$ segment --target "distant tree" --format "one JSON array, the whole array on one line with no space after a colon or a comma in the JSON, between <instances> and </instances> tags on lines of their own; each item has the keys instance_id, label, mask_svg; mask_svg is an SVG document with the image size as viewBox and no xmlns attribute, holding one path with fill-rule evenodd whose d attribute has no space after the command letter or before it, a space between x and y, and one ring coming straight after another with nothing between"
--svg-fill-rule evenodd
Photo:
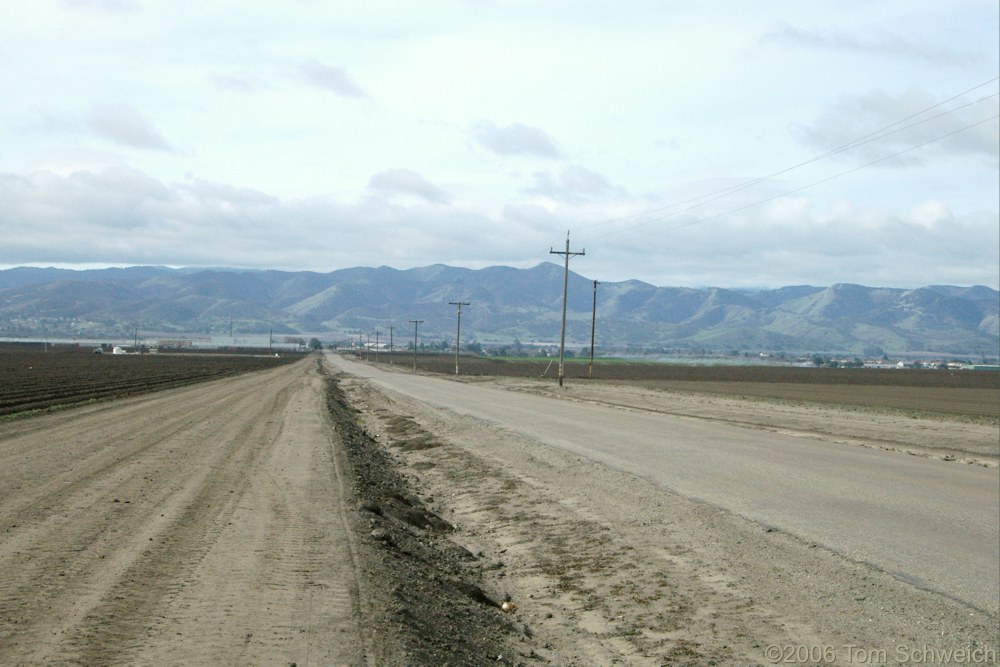
<instances>
[{"instance_id":1,"label":"distant tree","mask_svg":"<svg viewBox=\"0 0 1000 667\"><path fill-rule=\"evenodd\" d=\"M464 349L468 352L481 355L483 351L482 345L477 341L473 341L465 344Z\"/></svg>"},{"instance_id":2,"label":"distant tree","mask_svg":"<svg viewBox=\"0 0 1000 667\"><path fill-rule=\"evenodd\" d=\"M321 342L318 338L314 337L310 339L308 346L310 350L319 350L323 347Z\"/></svg>"}]
</instances>

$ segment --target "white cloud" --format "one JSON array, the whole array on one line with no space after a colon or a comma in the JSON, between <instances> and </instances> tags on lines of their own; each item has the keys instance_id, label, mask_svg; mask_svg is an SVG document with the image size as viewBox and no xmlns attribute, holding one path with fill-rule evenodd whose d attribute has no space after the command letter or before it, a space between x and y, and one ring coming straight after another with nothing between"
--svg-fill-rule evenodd
<instances>
[{"instance_id":1,"label":"white cloud","mask_svg":"<svg viewBox=\"0 0 1000 667\"><path fill-rule=\"evenodd\" d=\"M448 193L430 182L420 174L406 169L391 169L376 174L371 177L368 187L372 190L387 194L404 194L416 196L428 202L439 204L448 204L452 198Z\"/></svg>"},{"instance_id":2,"label":"white cloud","mask_svg":"<svg viewBox=\"0 0 1000 667\"><path fill-rule=\"evenodd\" d=\"M352 203L323 198L285 200L261 191L200 180L169 184L137 171L119 167L97 172L79 172L66 176L44 173L0 176L0 228L10 232L0 250L0 265L53 262L68 264L149 264L325 270L350 266L424 266L440 262L475 268L498 264L529 266L548 259L548 249L561 241L567 228L582 227L572 233L573 247L585 247L588 253L573 268L584 276L607 280L642 279L659 285L768 286L801 283L824 285L840 282L911 287L934 283L997 285L1000 223L994 213L955 215L941 201L918 201L905 216L844 205L828 215L816 214L805 198L786 198L756 210L703 222L689 214L662 224L627 229L610 235L606 226L586 228L588 209L565 203L553 209L529 203L508 204L497 215L465 206L446 206L421 196L406 205L369 197ZM383 175L387 185L421 184L401 169Z\"/></svg>"},{"instance_id":3,"label":"white cloud","mask_svg":"<svg viewBox=\"0 0 1000 667\"><path fill-rule=\"evenodd\" d=\"M940 225L950 225L954 224L954 215L946 204L940 201L931 199L921 203L915 206L908 217L914 222L922 227L931 228Z\"/></svg>"},{"instance_id":4,"label":"white cloud","mask_svg":"<svg viewBox=\"0 0 1000 667\"><path fill-rule=\"evenodd\" d=\"M224 74L213 74L209 78L212 83L221 90L249 93L258 91L267 87L267 86L253 77L247 76Z\"/></svg>"},{"instance_id":5,"label":"white cloud","mask_svg":"<svg viewBox=\"0 0 1000 667\"><path fill-rule=\"evenodd\" d=\"M894 161L898 165L907 165L946 155L956 156L967 155L977 156L997 165L1000 161L997 150L1000 139L1000 125L997 121L997 97L995 84L973 92L961 99L945 103L924 91L912 88L901 93L892 93L882 90L870 91L861 95L841 97L834 105L824 111L810 124L802 124L794 129L802 141L820 150L830 150L854 144L845 154L858 156L866 160L878 159L917 146L928 145ZM869 138L858 144L858 138Z\"/></svg>"},{"instance_id":6,"label":"white cloud","mask_svg":"<svg viewBox=\"0 0 1000 667\"><path fill-rule=\"evenodd\" d=\"M62 0L65 4L73 8L104 11L113 13L137 11L139 7L137 0Z\"/></svg>"},{"instance_id":7,"label":"white cloud","mask_svg":"<svg viewBox=\"0 0 1000 667\"><path fill-rule=\"evenodd\" d=\"M523 189L524 194L539 195L555 200L573 203L581 203L602 198L614 199L625 194L623 189L614 185L603 175L580 166L569 166L556 175L548 171L539 171L532 174L533 184Z\"/></svg>"},{"instance_id":8,"label":"white cloud","mask_svg":"<svg viewBox=\"0 0 1000 667\"><path fill-rule=\"evenodd\" d=\"M299 69L306 80L313 85L330 91L344 97L359 98L367 97L366 93L353 81L344 68L328 66L316 60L309 60L301 65Z\"/></svg>"},{"instance_id":9,"label":"white cloud","mask_svg":"<svg viewBox=\"0 0 1000 667\"><path fill-rule=\"evenodd\" d=\"M743 216L732 216L704 223L690 217L678 220L667 229L641 229L595 241L586 236L576 240L587 247L589 262L601 256L604 264L616 267L607 279L626 279L640 272L650 282L663 285L750 287L801 284L827 285L848 282L877 286L917 287L929 284L983 284L996 288L1000 280L1000 269L996 248L1000 246L1000 222L995 215L972 214L961 217L950 217L937 203L925 202L904 218L872 210L854 210L831 218L796 208L794 216L783 206ZM587 273L582 261L575 270Z\"/></svg>"},{"instance_id":10,"label":"white cloud","mask_svg":"<svg viewBox=\"0 0 1000 667\"><path fill-rule=\"evenodd\" d=\"M533 156L545 158L557 158L563 156L553 139L543 130L517 123L503 127L498 127L491 123L481 123L474 130L475 138L480 145L499 155L514 155Z\"/></svg>"},{"instance_id":11,"label":"white cloud","mask_svg":"<svg viewBox=\"0 0 1000 667\"><path fill-rule=\"evenodd\" d=\"M542 206L535 204L506 204L502 210L502 215L503 219L520 223L524 223L535 227L558 228L558 222L550 210Z\"/></svg>"},{"instance_id":12,"label":"white cloud","mask_svg":"<svg viewBox=\"0 0 1000 667\"><path fill-rule=\"evenodd\" d=\"M116 143L134 148L154 150L171 151L171 146L155 127L135 109L128 105L116 104L100 104L92 109L87 120L88 127L97 134Z\"/></svg>"},{"instance_id":13,"label":"white cloud","mask_svg":"<svg viewBox=\"0 0 1000 667\"><path fill-rule=\"evenodd\" d=\"M956 66L968 65L975 61L982 61L986 54L972 52L962 49L936 47L905 38L887 30L869 30L865 35L854 31L850 32L827 27L821 28L804 28L792 25L784 21L778 21L762 37L763 43L774 43L799 47L829 49L839 51L848 51L868 55L888 56L894 58L925 61L929 63Z\"/></svg>"}]
</instances>

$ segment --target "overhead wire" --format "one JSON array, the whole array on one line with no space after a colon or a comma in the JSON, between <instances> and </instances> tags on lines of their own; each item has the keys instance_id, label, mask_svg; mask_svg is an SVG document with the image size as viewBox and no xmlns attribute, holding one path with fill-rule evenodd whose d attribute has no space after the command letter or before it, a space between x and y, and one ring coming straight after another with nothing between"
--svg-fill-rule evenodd
<instances>
[{"instance_id":1,"label":"overhead wire","mask_svg":"<svg viewBox=\"0 0 1000 667\"><path fill-rule=\"evenodd\" d=\"M800 192L807 189L842 177L874 165L900 156L999 118L1000 113L921 143L857 166L850 169L790 190L707 217L635 237L636 238L644 238L718 219L734 213L758 206L768 202ZM645 223L620 231L628 231L645 225Z\"/></svg>"},{"instance_id":2,"label":"overhead wire","mask_svg":"<svg viewBox=\"0 0 1000 667\"><path fill-rule=\"evenodd\" d=\"M676 216L750 188L807 165L904 131L980 103L991 98L998 97L1000 93L994 93L908 125L898 126L999 80L1000 77L995 77L912 114L839 146L803 161L749 181L660 207L627 216L576 227L577 232L646 216L689 204L686 208L655 217L638 224L589 237L589 241L623 233ZM920 147L954 134L950 134L872 162L841 174L844 175ZM798 189L793 192L837 178L838 175ZM776 197L772 197L747 207L770 201ZM976 123L956 132L963 131L981 123Z\"/></svg>"}]
</instances>

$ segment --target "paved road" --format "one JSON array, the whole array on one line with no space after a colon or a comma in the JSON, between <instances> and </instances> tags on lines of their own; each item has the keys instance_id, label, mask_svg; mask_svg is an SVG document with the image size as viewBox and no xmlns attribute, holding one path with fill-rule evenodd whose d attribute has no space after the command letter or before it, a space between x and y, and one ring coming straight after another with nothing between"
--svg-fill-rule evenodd
<instances>
[{"instance_id":1,"label":"paved road","mask_svg":"<svg viewBox=\"0 0 1000 667\"><path fill-rule=\"evenodd\" d=\"M559 447L645 479L684 496L703 501L880 568L914 584L996 614L1000 596L1000 470L937 460L688 418L626 410L517 393L448 379L388 371L330 355L331 361L341 370L372 379L383 388L419 399L427 404L489 421L549 445Z\"/></svg>"}]
</instances>

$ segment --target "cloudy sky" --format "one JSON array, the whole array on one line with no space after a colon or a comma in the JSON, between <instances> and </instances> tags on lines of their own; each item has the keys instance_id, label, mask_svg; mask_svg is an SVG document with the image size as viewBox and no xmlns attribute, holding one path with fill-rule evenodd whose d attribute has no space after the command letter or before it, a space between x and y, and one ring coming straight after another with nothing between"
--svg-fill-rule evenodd
<instances>
[{"instance_id":1,"label":"cloudy sky","mask_svg":"<svg viewBox=\"0 0 1000 667\"><path fill-rule=\"evenodd\" d=\"M940 283L1000 287L999 18L996 0L713 0L426 0L422 2L313 0L0 0L0 268L23 265L81 267L147 264L328 271L355 266L529 266L557 260L570 231L573 271L607 282L634 278L660 285L737 287L848 282L905 288Z\"/></svg>"}]
</instances>

